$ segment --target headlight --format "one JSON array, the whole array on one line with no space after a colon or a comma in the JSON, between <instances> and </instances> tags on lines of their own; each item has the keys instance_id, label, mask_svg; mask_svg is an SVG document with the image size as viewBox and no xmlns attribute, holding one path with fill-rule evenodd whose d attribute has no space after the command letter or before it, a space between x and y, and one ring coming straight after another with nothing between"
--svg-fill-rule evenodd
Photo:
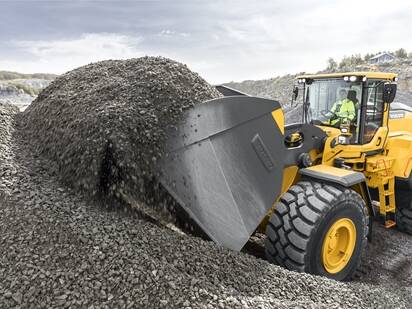
<instances>
[{"instance_id":1,"label":"headlight","mask_svg":"<svg viewBox=\"0 0 412 309\"><path fill-rule=\"evenodd\" d=\"M349 82L347 81L354 82L358 80L358 77L356 76L344 76L344 81Z\"/></svg>"}]
</instances>

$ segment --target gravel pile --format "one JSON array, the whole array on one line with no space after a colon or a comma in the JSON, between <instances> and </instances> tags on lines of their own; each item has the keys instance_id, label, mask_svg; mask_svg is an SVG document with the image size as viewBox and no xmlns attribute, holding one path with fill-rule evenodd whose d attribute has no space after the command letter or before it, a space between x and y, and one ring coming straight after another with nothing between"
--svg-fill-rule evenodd
<instances>
[{"instance_id":1,"label":"gravel pile","mask_svg":"<svg viewBox=\"0 0 412 309\"><path fill-rule=\"evenodd\" d=\"M35 153L52 160L51 170L68 184L91 195L102 193L110 196L131 195L137 191L139 197L147 196L145 191L147 183L151 184L156 164L162 154L162 143L165 129L174 125L181 114L187 108L206 100L220 96L216 89L208 84L198 75L192 72L183 64L162 57L145 57L131 60L112 60L95 63L71 71L59 77L50 84L25 111L22 121L24 131L33 144Z\"/></svg>"},{"instance_id":2,"label":"gravel pile","mask_svg":"<svg viewBox=\"0 0 412 309\"><path fill-rule=\"evenodd\" d=\"M13 160L13 156L10 147L12 143L12 136L14 128L14 119L19 110L16 106L11 105L0 102L0 177L3 181L0 184L0 196L6 193L8 188L12 183L7 183L7 176L9 176L13 173L17 173L14 167L11 163Z\"/></svg>"},{"instance_id":3,"label":"gravel pile","mask_svg":"<svg viewBox=\"0 0 412 309\"><path fill-rule=\"evenodd\" d=\"M8 145L11 145L12 131L14 127L13 124L15 115L19 112L18 108L12 105L5 103L0 103L0 153L5 154L3 153L8 152Z\"/></svg>"}]
</instances>

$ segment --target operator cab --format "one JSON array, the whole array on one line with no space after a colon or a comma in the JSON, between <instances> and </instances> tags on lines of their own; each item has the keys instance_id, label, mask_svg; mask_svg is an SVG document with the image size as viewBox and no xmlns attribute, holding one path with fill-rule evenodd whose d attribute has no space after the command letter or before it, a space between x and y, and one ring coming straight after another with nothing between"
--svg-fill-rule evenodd
<instances>
[{"instance_id":1,"label":"operator cab","mask_svg":"<svg viewBox=\"0 0 412 309\"><path fill-rule=\"evenodd\" d=\"M341 130L348 135L350 144L366 144L370 142L378 129L383 126L385 108L385 103L391 103L384 100L384 94L387 89L387 83L391 83L397 79L395 74L362 72L360 73L344 73L332 74L310 75L302 76L297 78L298 86L294 90L295 98L298 97L297 93L302 92L301 98L303 101L303 122L319 126L333 127Z\"/></svg>"}]
</instances>

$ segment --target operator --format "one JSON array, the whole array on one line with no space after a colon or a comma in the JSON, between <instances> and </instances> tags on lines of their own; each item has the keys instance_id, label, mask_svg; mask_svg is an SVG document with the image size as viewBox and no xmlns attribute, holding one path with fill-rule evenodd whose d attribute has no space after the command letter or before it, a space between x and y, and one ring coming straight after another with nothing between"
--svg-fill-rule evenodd
<instances>
[{"instance_id":1,"label":"operator","mask_svg":"<svg viewBox=\"0 0 412 309\"><path fill-rule=\"evenodd\" d=\"M342 88L339 92L339 100L334 103L330 111L332 115L328 122L332 125L339 126L343 123L349 123L354 120L356 115L355 110L355 105L353 101L348 98L348 91Z\"/></svg>"}]
</instances>

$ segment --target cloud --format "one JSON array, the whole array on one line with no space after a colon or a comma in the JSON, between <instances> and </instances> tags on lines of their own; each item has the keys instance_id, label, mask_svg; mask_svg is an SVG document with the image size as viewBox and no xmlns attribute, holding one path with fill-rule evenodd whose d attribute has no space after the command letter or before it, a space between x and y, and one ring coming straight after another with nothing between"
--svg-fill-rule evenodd
<instances>
[{"instance_id":1,"label":"cloud","mask_svg":"<svg viewBox=\"0 0 412 309\"><path fill-rule=\"evenodd\" d=\"M158 33L158 36L163 37L185 37L183 38L191 36L190 35L189 33L183 32L177 32L172 30L166 29L164 29Z\"/></svg>"},{"instance_id":2,"label":"cloud","mask_svg":"<svg viewBox=\"0 0 412 309\"><path fill-rule=\"evenodd\" d=\"M408 0L398 0L395 5L388 5L387 0L347 0L343 1L311 0L291 1L287 0L254 2L249 0L205 1L180 0L171 2L165 0L145 1L120 1L43 1L30 2L4 2L0 11L0 68L24 71L47 71L59 73L83 64L109 58L121 59L146 55L162 55L185 63L210 82L217 83L233 80L258 79L289 73L318 71L324 68L329 57L339 60L346 55L404 48L412 52L412 41L408 40L410 29L412 25L412 2Z\"/></svg>"},{"instance_id":3,"label":"cloud","mask_svg":"<svg viewBox=\"0 0 412 309\"><path fill-rule=\"evenodd\" d=\"M18 51L16 52L25 54L25 58L12 59L5 61L0 61L0 66L4 69L16 70L23 72L42 72L61 73L79 66L92 62L109 59L124 59L143 56L138 45L144 40L140 37L133 37L125 35L112 33L86 33L77 38L70 39L50 40L18 40L10 42L10 46Z\"/></svg>"}]
</instances>

